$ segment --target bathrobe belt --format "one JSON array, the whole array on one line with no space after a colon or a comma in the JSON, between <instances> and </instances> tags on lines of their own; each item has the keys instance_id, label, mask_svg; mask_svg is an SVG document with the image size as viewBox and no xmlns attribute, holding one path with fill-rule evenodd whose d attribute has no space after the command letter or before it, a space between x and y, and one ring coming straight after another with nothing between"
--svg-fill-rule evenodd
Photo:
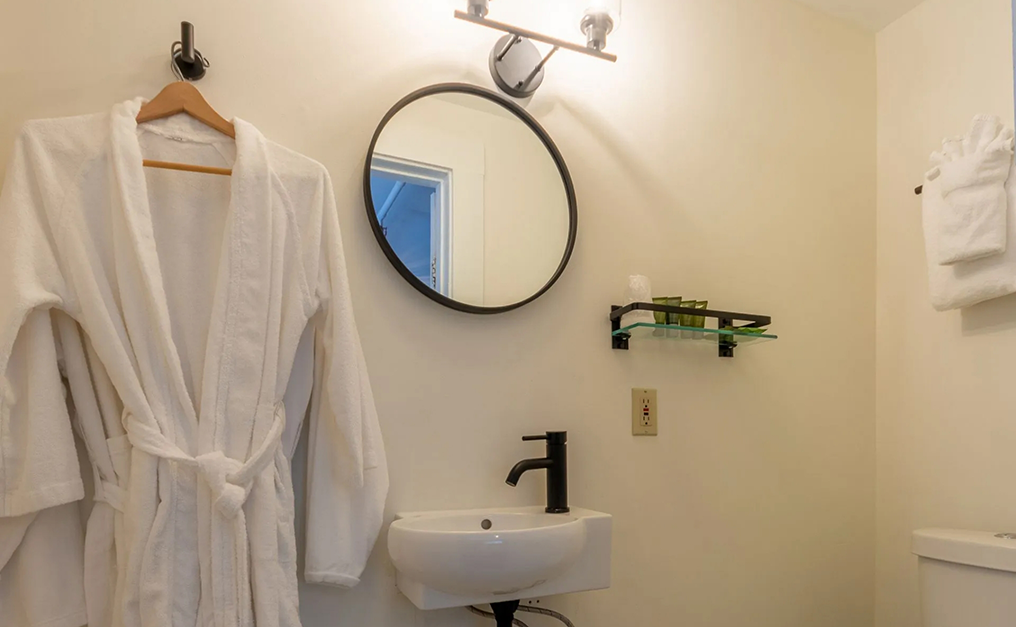
<instances>
[{"instance_id":1,"label":"bathrobe belt","mask_svg":"<svg viewBox=\"0 0 1016 627\"><path fill-rule=\"evenodd\" d=\"M125 490L116 483L101 479L98 483L100 489L96 490L94 497L94 501L98 503L105 503L121 514L125 513L127 495Z\"/></svg>"},{"instance_id":2,"label":"bathrobe belt","mask_svg":"<svg viewBox=\"0 0 1016 627\"><path fill-rule=\"evenodd\" d=\"M213 498L213 504L221 517L213 515L212 525L231 524L233 528L232 546L224 546L223 550L231 551L232 555L223 560L213 559L211 573L213 589L233 590L232 599L212 598L216 617L223 618L223 627L234 627L254 624L249 614L252 606L247 528L242 508L258 475L273 462L280 443L285 423L284 405L280 402L275 408L272 426L261 444L244 463L228 457L218 450L196 456L190 456L165 437L157 427L147 424L125 410L124 422L130 442L133 448L195 469L209 487ZM234 573L222 572L222 565L235 565ZM221 581L232 576L233 582Z\"/></svg>"}]
</instances>

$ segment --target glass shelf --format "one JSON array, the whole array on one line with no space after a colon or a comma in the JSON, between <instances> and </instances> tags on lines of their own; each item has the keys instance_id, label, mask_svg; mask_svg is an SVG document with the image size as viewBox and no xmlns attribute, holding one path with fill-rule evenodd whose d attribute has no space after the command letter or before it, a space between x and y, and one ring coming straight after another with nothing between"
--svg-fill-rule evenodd
<instances>
[{"instance_id":1,"label":"glass shelf","mask_svg":"<svg viewBox=\"0 0 1016 627\"><path fill-rule=\"evenodd\" d=\"M646 339L659 340L675 340L698 341L715 345L722 342L738 347L758 344L778 339L777 335L765 333L760 334L738 330L715 329L674 325L643 323L638 323L626 326L612 332L613 337L627 337L638 340Z\"/></svg>"},{"instance_id":2,"label":"glass shelf","mask_svg":"<svg viewBox=\"0 0 1016 627\"><path fill-rule=\"evenodd\" d=\"M622 306L612 305L609 319L612 327L611 341L613 349L628 350L630 339L669 339L686 340L719 347L717 352L722 359L734 357L734 349L740 346L760 343L778 339L776 335L762 331L773 322L770 316L640 302ZM713 324L716 328L700 326L694 327L669 324L660 324L643 322L621 327L624 315L635 311L652 311L657 320L661 318L658 314L666 314L666 319L675 320L678 316L698 323Z\"/></svg>"}]
</instances>

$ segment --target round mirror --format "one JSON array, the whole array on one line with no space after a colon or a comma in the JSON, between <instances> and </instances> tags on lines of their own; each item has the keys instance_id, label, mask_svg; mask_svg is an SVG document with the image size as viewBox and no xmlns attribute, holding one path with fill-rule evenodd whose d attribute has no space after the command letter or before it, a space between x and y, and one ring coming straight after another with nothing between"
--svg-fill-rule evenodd
<instances>
[{"instance_id":1,"label":"round mirror","mask_svg":"<svg viewBox=\"0 0 1016 627\"><path fill-rule=\"evenodd\" d=\"M411 285L437 302L468 313L499 313L520 307L545 293L560 277L570 257L578 228L574 189L564 161L547 133L524 109L493 92L470 85L446 84L424 88L404 98L385 116L374 135L367 160L364 184L367 213L376 237L389 260Z\"/></svg>"}]
</instances>

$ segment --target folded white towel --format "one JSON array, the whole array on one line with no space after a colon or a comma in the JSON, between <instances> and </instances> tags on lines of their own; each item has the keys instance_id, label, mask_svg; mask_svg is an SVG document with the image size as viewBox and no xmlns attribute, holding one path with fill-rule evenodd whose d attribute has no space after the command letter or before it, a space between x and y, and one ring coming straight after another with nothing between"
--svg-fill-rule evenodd
<instances>
[{"instance_id":1,"label":"folded white towel","mask_svg":"<svg viewBox=\"0 0 1016 627\"><path fill-rule=\"evenodd\" d=\"M994 116L981 115L974 118L969 133L965 136L944 141L942 151L933 153L931 160L940 176L940 190L947 203L931 203L941 214L936 232L926 234L937 239L937 254L934 261L942 265L949 265L999 254L1006 250L1006 224L1007 200L1004 187L1012 162L1014 137L1013 130L1004 128L1000 119Z\"/></svg>"},{"instance_id":2,"label":"folded white towel","mask_svg":"<svg viewBox=\"0 0 1016 627\"><path fill-rule=\"evenodd\" d=\"M931 300L935 310L944 311L965 307L984 301L1016 293L1016 246L1008 246L1004 253L972 261L949 265L940 265L937 261L940 255L936 234L942 229L941 219L946 212L943 206L948 202L942 196L942 178L933 170L926 179L923 191L923 218ZM1005 185L1007 197L1007 235L1009 241L1016 241L1016 176L1010 175Z\"/></svg>"}]
</instances>

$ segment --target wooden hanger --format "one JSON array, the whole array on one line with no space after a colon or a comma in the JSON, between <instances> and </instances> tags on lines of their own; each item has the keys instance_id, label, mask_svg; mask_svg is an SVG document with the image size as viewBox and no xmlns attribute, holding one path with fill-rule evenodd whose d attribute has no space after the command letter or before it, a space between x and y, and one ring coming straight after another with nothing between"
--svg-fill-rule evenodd
<instances>
[{"instance_id":1,"label":"wooden hanger","mask_svg":"<svg viewBox=\"0 0 1016 627\"><path fill-rule=\"evenodd\" d=\"M142 106L136 119L139 124L183 113L235 140L236 135L234 125L217 113L191 83L184 81L178 81L169 84L152 100ZM231 176L232 169L197 165L149 160L145 159L142 164L147 167Z\"/></svg>"}]
</instances>

